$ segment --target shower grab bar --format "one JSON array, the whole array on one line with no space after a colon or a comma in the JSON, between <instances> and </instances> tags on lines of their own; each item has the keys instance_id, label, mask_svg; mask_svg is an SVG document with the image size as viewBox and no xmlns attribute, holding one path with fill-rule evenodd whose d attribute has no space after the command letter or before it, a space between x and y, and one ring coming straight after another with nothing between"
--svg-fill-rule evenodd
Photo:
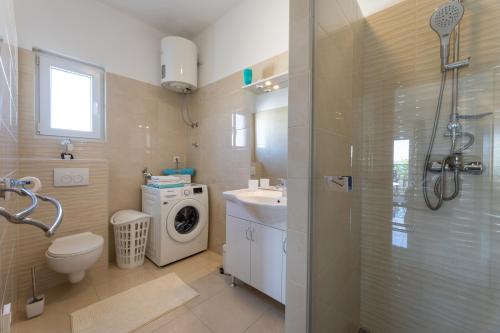
<instances>
[{"instance_id":1,"label":"shower grab bar","mask_svg":"<svg viewBox=\"0 0 500 333\"><path fill-rule=\"evenodd\" d=\"M6 208L0 206L0 216L2 216L10 223L22 225L32 225L44 231L46 236L49 237L53 236L62 222L64 215L62 205L58 200L51 197L40 195L23 188L6 188L0 189L0 193L11 192L18 194L20 196L28 196L31 200L30 206L15 214L10 213ZM47 225L41 221L27 217L30 215L38 208L38 199L44 202L51 203L56 209L55 219L51 225Z\"/></svg>"}]
</instances>

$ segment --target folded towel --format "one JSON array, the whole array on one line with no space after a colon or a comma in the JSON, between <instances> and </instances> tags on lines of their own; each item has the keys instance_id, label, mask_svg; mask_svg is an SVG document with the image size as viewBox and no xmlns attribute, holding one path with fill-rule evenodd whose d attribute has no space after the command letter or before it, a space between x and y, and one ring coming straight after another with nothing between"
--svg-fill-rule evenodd
<instances>
[{"instance_id":1,"label":"folded towel","mask_svg":"<svg viewBox=\"0 0 500 333\"><path fill-rule=\"evenodd\" d=\"M157 183L181 183L181 179L179 177L169 176L153 176L150 178L150 182Z\"/></svg>"},{"instance_id":2,"label":"folded towel","mask_svg":"<svg viewBox=\"0 0 500 333\"><path fill-rule=\"evenodd\" d=\"M175 175L189 175L194 176L195 174L195 169L191 168L186 168L184 169L167 169L163 170L163 174L168 176Z\"/></svg>"},{"instance_id":3,"label":"folded towel","mask_svg":"<svg viewBox=\"0 0 500 333\"><path fill-rule=\"evenodd\" d=\"M172 188L179 188L184 187L184 184L174 184L156 183L151 183L146 185L149 187L155 188L159 189Z\"/></svg>"}]
</instances>

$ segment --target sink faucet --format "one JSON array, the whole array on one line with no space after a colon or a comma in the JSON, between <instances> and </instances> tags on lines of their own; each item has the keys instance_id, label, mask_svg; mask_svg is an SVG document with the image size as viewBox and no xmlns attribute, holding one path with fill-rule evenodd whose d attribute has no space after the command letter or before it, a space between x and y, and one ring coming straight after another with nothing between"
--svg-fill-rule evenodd
<instances>
[{"instance_id":1,"label":"sink faucet","mask_svg":"<svg viewBox=\"0 0 500 333\"><path fill-rule=\"evenodd\" d=\"M278 184L277 188L282 192L282 197L286 198L287 196L287 180L283 178L278 178Z\"/></svg>"}]
</instances>

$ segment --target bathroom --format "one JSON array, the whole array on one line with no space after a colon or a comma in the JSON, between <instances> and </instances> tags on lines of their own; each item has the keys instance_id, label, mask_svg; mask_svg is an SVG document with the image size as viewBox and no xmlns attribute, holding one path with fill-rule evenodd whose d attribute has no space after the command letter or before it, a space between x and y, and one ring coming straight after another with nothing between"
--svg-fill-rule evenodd
<instances>
[{"instance_id":1,"label":"bathroom","mask_svg":"<svg viewBox=\"0 0 500 333\"><path fill-rule=\"evenodd\" d=\"M496 177L496 122L500 108L497 93L500 63L500 3L495 0L169 0L0 0L0 332L167 332L407 333L500 332L499 214L494 203L500 193Z\"/></svg>"}]
</instances>

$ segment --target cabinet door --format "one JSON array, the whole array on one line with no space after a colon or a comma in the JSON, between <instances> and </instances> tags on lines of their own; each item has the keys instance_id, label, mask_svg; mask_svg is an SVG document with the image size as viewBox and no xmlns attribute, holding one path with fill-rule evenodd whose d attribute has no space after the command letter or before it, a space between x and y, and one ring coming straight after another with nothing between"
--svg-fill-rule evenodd
<instances>
[{"instance_id":1,"label":"cabinet door","mask_svg":"<svg viewBox=\"0 0 500 333\"><path fill-rule=\"evenodd\" d=\"M252 222L252 227L251 266L251 285L259 290L281 302L282 298L282 260L283 256L282 243L283 240L282 231L273 228L258 224Z\"/></svg>"},{"instance_id":2,"label":"cabinet door","mask_svg":"<svg viewBox=\"0 0 500 333\"><path fill-rule=\"evenodd\" d=\"M283 251L282 268L282 294L281 303L286 304L286 262L287 256L286 258L287 244L287 236L286 232L282 232L283 242L282 253Z\"/></svg>"},{"instance_id":3,"label":"cabinet door","mask_svg":"<svg viewBox=\"0 0 500 333\"><path fill-rule=\"evenodd\" d=\"M250 250L251 245L250 238L250 229L251 223L247 221L232 217L233 216L226 216L226 242L227 246L226 255L227 272L244 282L250 285L250 259L251 255Z\"/></svg>"}]
</instances>

